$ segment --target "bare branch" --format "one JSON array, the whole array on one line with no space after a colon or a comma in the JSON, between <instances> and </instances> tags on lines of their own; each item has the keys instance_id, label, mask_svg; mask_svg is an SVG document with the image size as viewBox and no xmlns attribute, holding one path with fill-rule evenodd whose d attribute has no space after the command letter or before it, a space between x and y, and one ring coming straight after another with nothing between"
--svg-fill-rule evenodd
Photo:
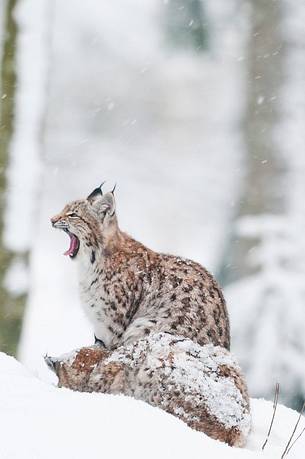
<instances>
[{"instance_id":1,"label":"bare branch","mask_svg":"<svg viewBox=\"0 0 305 459\"><path fill-rule=\"evenodd\" d=\"M262 447L262 449L263 451L265 447L269 439L269 438L272 428L275 416L278 403L279 393L280 388L279 383L276 383L275 390L275 392L273 404L273 413L269 429L264 443Z\"/></svg>"},{"instance_id":2,"label":"bare branch","mask_svg":"<svg viewBox=\"0 0 305 459\"><path fill-rule=\"evenodd\" d=\"M299 414L299 416L292 433L287 444L283 453L281 457L281 459L282 459L286 456L285 455L287 456L288 452L291 448L295 442L291 445L291 447L290 445L296 431L299 423L300 421L305 408L305 402L304 402L301 410ZM296 440L299 438L298 436ZM289 449L289 445L290 447Z\"/></svg>"}]
</instances>

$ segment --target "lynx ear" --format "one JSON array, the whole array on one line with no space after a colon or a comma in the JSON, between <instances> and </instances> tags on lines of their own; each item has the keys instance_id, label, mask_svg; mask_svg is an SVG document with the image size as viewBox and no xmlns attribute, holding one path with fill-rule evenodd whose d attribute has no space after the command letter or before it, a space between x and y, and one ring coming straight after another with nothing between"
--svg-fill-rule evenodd
<instances>
[{"instance_id":1,"label":"lynx ear","mask_svg":"<svg viewBox=\"0 0 305 459\"><path fill-rule=\"evenodd\" d=\"M102 182L102 183L99 187L95 188L92 192L87 198L87 200L91 203L93 203L96 199L101 197L102 195L103 197L102 186L103 186L105 182Z\"/></svg>"},{"instance_id":2,"label":"lynx ear","mask_svg":"<svg viewBox=\"0 0 305 459\"><path fill-rule=\"evenodd\" d=\"M95 210L98 214L108 214L112 217L115 213L115 202L114 195L110 192L109 192L104 195L101 196L94 200L94 202L92 203Z\"/></svg>"}]
</instances>

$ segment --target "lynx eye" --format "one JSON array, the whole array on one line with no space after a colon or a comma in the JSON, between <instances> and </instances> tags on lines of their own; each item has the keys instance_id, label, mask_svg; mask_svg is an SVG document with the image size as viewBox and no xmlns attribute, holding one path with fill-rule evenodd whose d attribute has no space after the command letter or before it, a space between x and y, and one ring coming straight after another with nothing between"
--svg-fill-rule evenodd
<instances>
[{"instance_id":1,"label":"lynx eye","mask_svg":"<svg viewBox=\"0 0 305 459\"><path fill-rule=\"evenodd\" d=\"M71 217L74 218L79 216L75 213L70 213L69 212L68 217Z\"/></svg>"}]
</instances>

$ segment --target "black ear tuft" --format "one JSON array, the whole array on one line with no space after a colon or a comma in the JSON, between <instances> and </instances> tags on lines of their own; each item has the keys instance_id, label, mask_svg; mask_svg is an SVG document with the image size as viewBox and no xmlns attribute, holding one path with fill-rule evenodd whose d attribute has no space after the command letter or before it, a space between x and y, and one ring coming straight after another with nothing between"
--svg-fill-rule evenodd
<instances>
[{"instance_id":1,"label":"black ear tuft","mask_svg":"<svg viewBox=\"0 0 305 459\"><path fill-rule=\"evenodd\" d=\"M100 188L95 188L91 194L87 197L87 200L91 201L95 199L98 196L102 196L102 192Z\"/></svg>"},{"instance_id":2,"label":"black ear tuft","mask_svg":"<svg viewBox=\"0 0 305 459\"><path fill-rule=\"evenodd\" d=\"M99 187L95 188L91 194L87 197L87 200L92 201L99 196L103 196L102 189L103 184L104 186L105 180Z\"/></svg>"}]
</instances>

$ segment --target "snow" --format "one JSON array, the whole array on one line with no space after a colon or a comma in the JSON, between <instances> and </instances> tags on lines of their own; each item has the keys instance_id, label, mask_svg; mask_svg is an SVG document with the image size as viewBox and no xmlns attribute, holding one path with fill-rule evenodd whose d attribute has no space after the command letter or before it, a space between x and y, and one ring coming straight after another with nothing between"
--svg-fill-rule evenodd
<instances>
[{"instance_id":1,"label":"snow","mask_svg":"<svg viewBox=\"0 0 305 459\"><path fill-rule=\"evenodd\" d=\"M264 452L261 452L261 446L264 442L272 414L272 403L261 400L252 400L253 428L246 449L232 448L205 435L190 429L180 420L156 408L127 397L98 394L77 393L64 389L59 389L36 378L18 362L13 358L1 352L0 357L0 428L1 432L0 453L1 459L12 459L18 457L25 459L61 459L65 458L82 459L88 456L92 459L104 457L132 459L154 459L158 458L171 459L198 459L203 457L216 458L279 458L291 433L298 416L296 412L279 405L271 436ZM304 441L302 437L289 454L289 458L303 458Z\"/></svg>"}]
</instances>

